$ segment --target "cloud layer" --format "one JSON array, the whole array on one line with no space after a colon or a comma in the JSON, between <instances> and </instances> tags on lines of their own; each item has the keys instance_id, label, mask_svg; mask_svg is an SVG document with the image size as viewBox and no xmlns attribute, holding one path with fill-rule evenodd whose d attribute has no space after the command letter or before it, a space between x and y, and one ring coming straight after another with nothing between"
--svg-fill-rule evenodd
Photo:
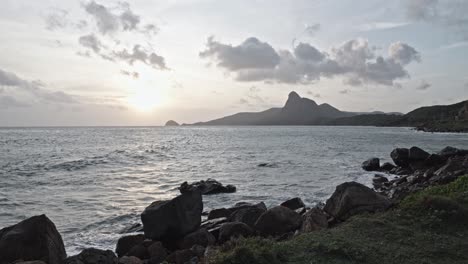
<instances>
[{"instance_id":1,"label":"cloud layer","mask_svg":"<svg viewBox=\"0 0 468 264\"><path fill-rule=\"evenodd\" d=\"M308 84L323 78L343 77L346 84L352 85L373 84L392 86L398 80L409 77L406 66L414 61L419 62L421 58L419 53L416 49L405 43L399 42L392 43L389 47L387 56L378 55L375 47L371 47L366 39L355 39L347 41L341 45L333 48L328 52L321 51L307 43L299 43L293 51L285 50L276 50L269 44L252 37L236 46L219 42L210 37L207 42L205 51L200 52L200 57L214 61L218 67L235 74L235 79L243 82L259 81L294 84Z\"/></svg>"}]
</instances>

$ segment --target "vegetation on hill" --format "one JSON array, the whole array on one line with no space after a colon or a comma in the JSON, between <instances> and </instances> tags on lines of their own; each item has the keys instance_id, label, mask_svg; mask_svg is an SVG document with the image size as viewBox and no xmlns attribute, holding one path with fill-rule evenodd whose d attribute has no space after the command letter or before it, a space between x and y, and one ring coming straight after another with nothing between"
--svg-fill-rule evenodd
<instances>
[{"instance_id":1,"label":"vegetation on hill","mask_svg":"<svg viewBox=\"0 0 468 264\"><path fill-rule=\"evenodd\" d=\"M247 263L257 264L282 263L393 263L468 263L468 230L466 226L468 219L468 174L447 185L430 187L424 190L406 197L399 205L387 212L355 216L339 226L334 228L300 235L288 241L280 242L259 238L241 239L225 246L212 258L210 263L236 264Z\"/></svg>"}]
</instances>

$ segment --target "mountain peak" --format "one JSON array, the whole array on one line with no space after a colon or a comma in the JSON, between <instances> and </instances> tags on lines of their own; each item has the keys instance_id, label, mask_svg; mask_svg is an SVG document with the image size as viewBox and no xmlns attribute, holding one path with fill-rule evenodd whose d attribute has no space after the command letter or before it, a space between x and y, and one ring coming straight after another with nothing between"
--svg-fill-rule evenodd
<instances>
[{"instance_id":1,"label":"mountain peak","mask_svg":"<svg viewBox=\"0 0 468 264\"><path fill-rule=\"evenodd\" d=\"M291 91L288 96L288 100L300 100L301 98L295 91Z\"/></svg>"}]
</instances>

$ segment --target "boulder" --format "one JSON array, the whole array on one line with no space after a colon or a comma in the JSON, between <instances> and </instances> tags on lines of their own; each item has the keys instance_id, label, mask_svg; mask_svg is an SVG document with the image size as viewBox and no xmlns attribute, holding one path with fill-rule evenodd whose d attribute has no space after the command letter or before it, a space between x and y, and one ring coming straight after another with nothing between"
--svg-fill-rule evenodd
<instances>
[{"instance_id":1,"label":"boulder","mask_svg":"<svg viewBox=\"0 0 468 264\"><path fill-rule=\"evenodd\" d=\"M149 254L147 248L144 243L140 243L140 244L134 246L124 255L129 256L133 256L143 260L149 258Z\"/></svg>"},{"instance_id":2,"label":"boulder","mask_svg":"<svg viewBox=\"0 0 468 264\"><path fill-rule=\"evenodd\" d=\"M286 207L282 206L278 206L270 209L261 215L257 221L254 226L257 231L262 235L267 236L272 236L281 235L288 232L298 229L301 225L302 220L300 215L294 211Z\"/></svg>"},{"instance_id":3,"label":"boulder","mask_svg":"<svg viewBox=\"0 0 468 264\"><path fill-rule=\"evenodd\" d=\"M354 215L364 212L373 212L386 210L392 203L385 197L377 193L371 189L357 182L347 182L337 186L335 191L327 201L323 210L336 219L343 221Z\"/></svg>"},{"instance_id":4,"label":"boulder","mask_svg":"<svg viewBox=\"0 0 468 264\"><path fill-rule=\"evenodd\" d=\"M186 192L171 200L167 201L158 201L153 203L145 209L141 216L141 219L143 224L145 237L155 240L166 240L173 241L183 237L199 228L201 221L201 216L203 209L203 205L201 193L200 191L195 190L190 192Z\"/></svg>"},{"instance_id":5,"label":"boulder","mask_svg":"<svg viewBox=\"0 0 468 264\"><path fill-rule=\"evenodd\" d=\"M361 166L365 171L378 171L380 168L380 159L378 158L372 158L363 162Z\"/></svg>"},{"instance_id":6,"label":"boulder","mask_svg":"<svg viewBox=\"0 0 468 264\"><path fill-rule=\"evenodd\" d=\"M328 221L327 216L324 211L318 208L312 208L312 209L306 212L302 217L302 224L300 230L300 231L305 233L319 230L328 228Z\"/></svg>"},{"instance_id":7,"label":"boulder","mask_svg":"<svg viewBox=\"0 0 468 264\"><path fill-rule=\"evenodd\" d=\"M459 151L459 149L449 146L448 146L444 148L437 154L446 158L452 157L458 155Z\"/></svg>"},{"instance_id":8,"label":"boulder","mask_svg":"<svg viewBox=\"0 0 468 264\"><path fill-rule=\"evenodd\" d=\"M210 229L219 226L224 223L228 221L229 220L225 217L221 217L221 218L212 219L204 221L201 224L201 228Z\"/></svg>"},{"instance_id":9,"label":"boulder","mask_svg":"<svg viewBox=\"0 0 468 264\"><path fill-rule=\"evenodd\" d=\"M266 205L262 202L260 202L260 203L252 205L253 204L245 203L239 203L237 204L233 207L229 208L225 208L215 209L209 212L208 216L208 220L224 217L229 218L231 214L232 214L238 210L247 208L256 207L264 209L266 212Z\"/></svg>"},{"instance_id":10,"label":"boulder","mask_svg":"<svg viewBox=\"0 0 468 264\"><path fill-rule=\"evenodd\" d=\"M51 264L62 264L64 259L66 258L66 254L62 238L52 221L44 215L39 215L24 220L17 224L4 228L0 230L0 263L3 264L14 262L15 260L32 261L42 261Z\"/></svg>"},{"instance_id":11,"label":"boulder","mask_svg":"<svg viewBox=\"0 0 468 264\"><path fill-rule=\"evenodd\" d=\"M167 250L164 247L161 242L157 241L157 242L152 243L147 249L149 256L149 262L152 263L159 263L163 262L166 258L168 254Z\"/></svg>"},{"instance_id":12,"label":"boulder","mask_svg":"<svg viewBox=\"0 0 468 264\"><path fill-rule=\"evenodd\" d=\"M455 156L448 159L447 163L436 171L435 170L433 177L429 181L434 182L441 184L449 183L454 180L459 176L466 174L468 174L468 156L465 157L461 156Z\"/></svg>"},{"instance_id":13,"label":"boulder","mask_svg":"<svg viewBox=\"0 0 468 264\"><path fill-rule=\"evenodd\" d=\"M196 253L189 249L185 249L183 250L178 250L170 254L166 259L167 262L176 264L197 263L198 263L198 258Z\"/></svg>"},{"instance_id":14,"label":"boulder","mask_svg":"<svg viewBox=\"0 0 468 264\"><path fill-rule=\"evenodd\" d=\"M36 261L26 261L16 262L13 264L48 264L42 261L38 261L34 260Z\"/></svg>"},{"instance_id":15,"label":"boulder","mask_svg":"<svg viewBox=\"0 0 468 264\"><path fill-rule=\"evenodd\" d=\"M231 223L226 223L222 225L219 231L219 235L218 242L223 243L231 239L231 238L246 237L253 236L254 232L249 226L243 223L237 222L229 222Z\"/></svg>"},{"instance_id":16,"label":"boulder","mask_svg":"<svg viewBox=\"0 0 468 264\"><path fill-rule=\"evenodd\" d=\"M205 252L206 248L200 245L195 245L190 248L192 252L194 252L197 257L202 258L204 257Z\"/></svg>"},{"instance_id":17,"label":"boulder","mask_svg":"<svg viewBox=\"0 0 468 264\"><path fill-rule=\"evenodd\" d=\"M280 205L288 208L292 210L297 210L297 209L305 207L305 205L303 201L299 198L297 197L288 200L280 204Z\"/></svg>"},{"instance_id":18,"label":"boulder","mask_svg":"<svg viewBox=\"0 0 468 264\"><path fill-rule=\"evenodd\" d=\"M195 245L200 245L205 247L209 245L213 245L216 241L216 238L204 228L200 228L200 229L196 231L189 234L179 241L179 248L182 249L188 249Z\"/></svg>"},{"instance_id":19,"label":"boulder","mask_svg":"<svg viewBox=\"0 0 468 264\"><path fill-rule=\"evenodd\" d=\"M258 219L266 210L265 208L258 206L251 206L249 207L240 209L232 213L229 218L228 221L233 222L240 222L248 225L249 227L254 228L255 223Z\"/></svg>"},{"instance_id":20,"label":"boulder","mask_svg":"<svg viewBox=\"0 0 468 264\"><path fill-rule=\"evenodd\" d=\"M125 256L121 258L120 258L118 262L120 264L142 264L143 262L143 261L136 257L132 256Z\"/></svg>"},{"instance_id":21,"label":"boulder","mask_svg":"<svg viewBox=\"0 0 468 264\"><path fill-rule=\"evenodd\" d=\"M420 148L414 146L410 148L408 153L408 157L410 161L410 162L417 161L425 161L430 155L429 153L425 151Z\"/></svg>"},{"instance_id":22,"label":"boulder","mask_svg":"<svg viewBox=\"0 0 468 264\"><path fill-rule=\"evenodd\" d=\"M409 149L405 148L397 148L393 150L390 155L392 159L397 166L404 167L408 167L409 165Z\"/></svg>"},{"instance_id":23,"label":"boulder","mask_svg":"<svg viewBox=\"0 0 468 264\"><path fill-rule=\"evenodd\" d=\"M381 172L382 171L388 172L395 168L395 165L391 164L393 163L385 162L385 164L384 162L380 168Z\"/></svg>"},{"instance_id":24,"label":"boulder","mask_svg":"<svg viewBox=\"0 0 468 264\"><path fill-rule=\"evenodd\" d=\"M115 252L116 252L118 257L122 257L123 256L127 253L135 246L143 242L145 239L144 235L140 234L136 235L131 235L122 237L118 240Z\"/></svg>"},{"instance_id":25,"label":"boulder","mask_svg":"<svg viewBox=\"0 0 468 264\"><path fill-rule=\"evenodd\" d=\"M430 154L425 161L425 164L430 167L438 166L446 162L447 160L448 159L440 155L436 154Z\"/></svg>"},{"instance_id":26,"label":"boulder","mask_svg":"<svg viewBox=\"0 0 468 264\"><path fill-rule=\"evenodd\" d=\"M216 194L221 193L232 193L236 191L236 187L232 185L227 185L225 186L219 182L213 179L207 179L209 180L195 182L190 184L186 182L182 183L179 189L181 193L190 192L194 190L198 190L204 195Z\"/></svg>"},{"instance_id":27,"label":"boulder","mask_svg":"<svg viewBox=\"0 0 468 264\"><path fill-rule=\"evenodd\" d=\"M372 180L373 181L373 185L375 189L379 189L382 188L385 183L389 182L388 178L382 175L376 174Z\"/></svg>"},{"instance_id":28,"label":"boulder","mask_svg":"<svg viewBox=\"0 0 468 264\"><path fill-rule=\"evenodd\" d=\"M116 255L110 250L101 250L93 248L89 248L84 250L79 254L78 255L67 258L64 263L67 264L118 264L118 259Z\"/></svg>"}]
</instances>

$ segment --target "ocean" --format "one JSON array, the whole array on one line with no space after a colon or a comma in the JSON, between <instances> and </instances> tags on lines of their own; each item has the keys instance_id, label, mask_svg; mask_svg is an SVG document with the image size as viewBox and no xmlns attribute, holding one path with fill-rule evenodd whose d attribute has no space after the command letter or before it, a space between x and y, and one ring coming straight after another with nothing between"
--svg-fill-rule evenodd
<instances>
[{"instance_id":1,"label":"ocean","mask_svg":"<svg viewBox=\"0 0 468 264\"><path fill-rule=\"evenodd\" d=\"M364 172L359 165L365 160L374 156L390 162L390 151L397 147L418 146L428 151L438 151L447 145L468 149L468 136L464 134L441 133L437 134L418 132L408 128L344 127L323 127L317 126L291 127L280 126L276 127L106 127L40 128L0 128L0 228L14 224L32 215L46 214L56 225L64 240L68 255L77 254L84 248L114 249L117 240L125 229L139 222L139 216L146 206L156 200L172 198L178 194L177 187L183 182L213 178L225 184L234 184L237 188L237 193L204 196L205 210L233 205L238 202L264 202L269 206L277 205L289 198L300 196L309 207L324 201L332 194L337 184L348 181L357 181L370 186L374 173ZM268 166L257 166L266 162Z\"/></svg>"}]
</instances>

